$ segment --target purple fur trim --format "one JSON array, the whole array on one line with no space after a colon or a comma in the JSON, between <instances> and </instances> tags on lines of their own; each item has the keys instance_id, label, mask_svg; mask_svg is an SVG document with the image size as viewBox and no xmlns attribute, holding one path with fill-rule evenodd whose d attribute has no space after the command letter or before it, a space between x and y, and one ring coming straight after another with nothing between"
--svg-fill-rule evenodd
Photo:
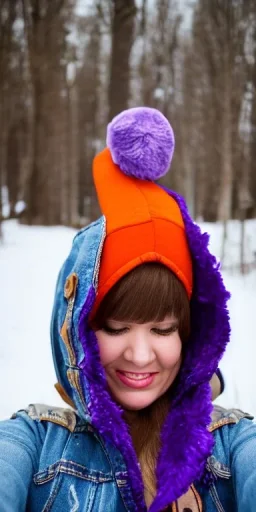
<instances>
[{"instance_id":1,"label":"purple fur trim","mask_svg":"<svg viewBox=\"0 0 256 512\"><path fill-rule=\"evenodd\" d=\"M94 332L88 326L88 317L95 299L95 292L93 287L91 287L80 315L79 324L79 337L84 351L85 357L81 365L82 371L89 386L90 398L88 409L92 419L92 423L105 440L110 441L121 453L129 470L130 484L133 494L133 498L139 512L146 511L144 499L142 479L137 459L127 425L122 417L123 413L122 409L111 397L107 389L107 385L104 368L102 367L99 354L97 338Z\"/></svg>"},{"instance_id":2,"label":"purple fur trim","mask_svg":"<svg viewBox=\"0 0 256 512\"><path fill-rule=\"evenodd\" d=\"M180 375L180 380L181 384L175 399L177 403L187 390L209 380L215 371L217 370L218 364L224 353L230 338L230 331L229 312L227 307L227 303L230 297L230 293L226 290L220 270L220 265L209 251L208 246L210 236L206 233L202 233L200 227L193 222L188 212L184 199L176 193L165 188L165 189L176 201L180 208L185 226L188 243L192 257L193 263L193 291L191 301L191 338L187 345L189 349L185 355L184 363Z\"/></svg>"},{"instance_id":3,"label":"purple fur trim","mask_svg":"<svg viewBox=\"0 0 256 512\"><path fill-rule=\"evenodd\" d=\"M141 179L153 181L158 179L166 174L170 166L173 154L175 143L173 130L168 121L162 113L156 109L145 107L127 109L115 117L108 126L107 131L107 146L109 147L113 160L125 174Z\"/></svg>"},{"instance_id":4,"label":"purple fur trim","mask_svg":"<svg viewBox=\"0 0 256 512\"><path fill-rule=\"evenodd\" d=\"M227 301L230 296L225 287L215 257L210 254L208 248L208 234L202 234L199 227L194 223L190 217L183 199L177 194L163 187L178 203L183 217L189 245L193 261L193 274L194 278L193 291L191 302L191 333L172 403L162 434L162 448L157 467L158 492L155 500L150 508L150 512L157 512L162 509L185 493L191 483L201 478L204 473L207 459L213 449L213 437L207 428L210 422L210 414L212 409L209 379L217 368L219 361L223 354L230 335L229 316L227 308Z\"/></svg>"},{"instance_id":5,"label":"purple fur trim","mask_svg":"<svg viewBox=\"0 0 256 512\"><path fill-rule=\"evenodd\" d=\"M210 422L211 403L210 398L211 394L209 384L207 383L196 388L190 393L184 396L182 402L175 407L171 407L162 431L162 449L158 461L156 473L157 477L158 487L157 497L150 508L150 512L158 512L177 499L186 492L191 484L203 474L207 458L212 451L213 445L213 438L206 428Z\"/></svg>"}]
</instances>

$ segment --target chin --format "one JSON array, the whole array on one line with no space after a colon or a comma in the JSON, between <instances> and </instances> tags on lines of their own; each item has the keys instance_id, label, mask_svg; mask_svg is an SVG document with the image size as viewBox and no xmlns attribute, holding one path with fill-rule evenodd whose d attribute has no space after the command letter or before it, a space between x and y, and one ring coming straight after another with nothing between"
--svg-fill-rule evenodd
<instances>
[{"instance_id":1,"label":"chin","mask_svg":"<svg viewBox=\"0 0 256 512\"><path fill-rule=\"evenodd\" d=\"M145 399L138 400L140 399L128 400L122 400L120 396L119 398L115 397L116 401L125 409L131 411L138 411L144 409L152 404L157 398L157 397L149 399L143 398Z\"/></svg>"},{"instance_id":2,"label":"chin","mask_svg":"<svg viewBox=\"0 0 256 512\"><path fill-rule=\"evenodd\" d=\"M144 409L151 404L149 402L148 404L140 405L121 404L122 408L128 411L139 411Z\"/></svg>"}]
</instances>

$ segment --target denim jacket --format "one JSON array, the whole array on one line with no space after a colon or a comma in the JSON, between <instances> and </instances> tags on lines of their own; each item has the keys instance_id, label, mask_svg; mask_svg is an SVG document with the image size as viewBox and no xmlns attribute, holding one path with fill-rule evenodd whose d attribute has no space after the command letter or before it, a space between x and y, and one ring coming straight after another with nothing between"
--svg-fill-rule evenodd
<instances>
[{"instance_id":1,"label":"denim jacket","mask_svg":"<svg viewBox=\"0 0 256 512\"><path fill-rule=\"evenodd\" d=\"M109 443L105 442L86 421L80 420L72 410L36 405L31 405L27 411L22 411L0 424L0 512L21 512L25 511L38 512L91 512L117 512L137 510L132 495L126 466L120 452ZM211 477L209 486L203 486L195 483L194 492L197 498L196 502L188 500L185 505L194 512L205 510L209 512L254 512L256 503L256 449L255 443L256 425L245 416L241 411L216 408L213 414L214 418L210 428L214 433L214 450L208 461L208 470ZM171 511L180 510L179 501L170 507Z\"/></svg>"},{"instance_id":2,"label":"denim jacket","mask_svg":"<svg viewBox=\"0 0 256 512\"><path fill-rule=\"evenodd\" d=\"M146 512L144 496L142 476L127 424L124 420L122 408L114 401L109 392L104 369L101 365L96 335L90 327L89 319L97 293L99 271L106 230L106 219L102 217L76 235L70 253L61 270L57 282L51 325L51 338L53 358L59 387L64 390L66 399L73 407L68 410L33 405L10 420L0 423L0 512L49 511ZM193 262L193 291L191 299L191 334L184 350L181 370L171 390L171 406L162 430L162 445L156 466L157 492L149 510L153 512L189 510L200 512L204 506L208 512L237 510L243 512L251 512L256 509L256 426L240 413L219 411L220 416L210 427L212 407L209 381L217 367L229 339L230 332L228 311L226 305L229 295L224 286L217 262L208 249L208 238L190 218L183 200L177 194L167 191L178 202L183 218Z\"/></svg>"}]
</instances>

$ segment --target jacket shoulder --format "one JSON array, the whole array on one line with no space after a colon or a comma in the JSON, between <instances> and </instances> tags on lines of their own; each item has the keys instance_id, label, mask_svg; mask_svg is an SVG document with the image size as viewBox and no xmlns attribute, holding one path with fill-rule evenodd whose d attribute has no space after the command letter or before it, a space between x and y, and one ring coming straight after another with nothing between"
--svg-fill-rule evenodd
<instances>
[{"instance_id":1,"label":"jacket shoulder","mask_svg":"<svg viewBox=\"0 0 256 512\"><path fill-rule=\"evenodd\" d=\"M40 422L44 421L56 424L66 428L73 433L77 424L77 417L75 412L71 409L58 407L54 407L44 404L30 404L24 411L31 419L35 421ZM13 415L12 419L13 418L17 415Z\"/></svg>"},{"instance_id":2,"label":"jacket shoulder","mask_svg":"<svg viewBox=\"0 0 256 512\"><path fill-rule=\"evenodd\" d=\"M74 432L78 422L78 418L74 410L68 408L64 408L46 405L47 404L30 404L24 411L31 419L40 422L45 421L57 424L67 428L70 432ZM215 405L211 415L211 422L209 430L213 431L227 424L238 423L242 418L246 418L252 420L253 416L237 408L226 409L220 406Z\"/></svg>"},{"instance_id":3,"label":"jacket shoulder","mask_svg":"<svg viewBox=\"0 0 256 512\"><path fill-rule=\"evenodd\" d=\"M211 415L211 423L209 429L212 432L217 429L225 425L230 424L238 423L241 419L245 418L253 420L253 416L248 413L242 411L242 410L234 408L226 409L220 406L215 405L213 411Z\"/></svg>"}]
</instances>

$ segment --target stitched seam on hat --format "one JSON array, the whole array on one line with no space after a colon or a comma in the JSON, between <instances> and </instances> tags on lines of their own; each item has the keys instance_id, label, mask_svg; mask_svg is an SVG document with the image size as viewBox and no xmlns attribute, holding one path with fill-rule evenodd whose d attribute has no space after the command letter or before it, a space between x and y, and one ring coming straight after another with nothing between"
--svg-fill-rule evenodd
<instances>
[{"instance_id":1,"label":"stitched seam on hat","mask_svg":"<svg viewBox=\"0 0 256 512\"><path fill-rule=\"evenodd\" d=\"M171 268L172 271L181 279L189 293L193 292L192 291L191 286L190 286L186 277L185 274L178 269L177 265L174 264L175 268ZM123 265L122 267L117 270L114 274L105 281L98 290L98 291L102 292L102 288L103 289L105 294L105 288L106 286L115 274L120 272L126 265ZM161 258L162 256L159 252L155 251L149 251L156 254L160 256L160 259L158 259L153 261L159 261L163 264L170 268ZM139 259L142 263L145 263L145 260L140 257L142 256L136 256L132 261ZM113 285L113 283L111 283L111 288ZM164 258L168 260L168 258L164 257ZM152 261L154 260L150 260L148 261Z\"/></svg>"},{"instance_id":2,"label":"stitched seam on hat","mask_svg":"<svg viewBox=\"0 0 256 512\"><path fill-rule=\"evenodd\" d=\"M146 204L146 205L150 219L152 219L152 217L149 207L147 200L143 192L138 186L135 182L135 186L143 197Z\"/></svg>"},{"instance_id":3,"label":"stitched seam on hat","mask_svg":"<svg viewBox=\"0 0 256 512\"><path fill-rule=\"evenodd\" d=\"M181 226L176 222L167 218L157 216L157 217L153 215L151 211L150 210L147 200L143 192L138 186L135 182L136 189L137 188L143 197L146 203L148 212L151 220L152 222L152 218L157 219L163 219L168 221L177 226L181 229L185 231L185 226ZM178 207L179 211L181 210L180 209L178 203L176 203ZM181 212L180 211L181 218L182 218ZM176 200L173 197L174 201Z\"/></svg>"},{"instance_id":4,"label":"stitched seam on hat","mask_svg":"<svg viewBox=\"0 0 256 512\"><path fill-rule=\"evenodd\" d=\"M121 226L110 231L107 236L109 236L113 233L115 233L124 229L131 227L140 226L138 225L148 224L152 222L154 218L154 220L163 220L170 223L174 225L184 232L185 234L185 228L181 227L181 226L172 220L164 217L162 217L156 216L158 217L154 217L149 220L138 223L133 223Z\"/></svg>"},{"instance_id":5,"label":"stitched seam on hat","mask_svg":"<svg viewBox=\"0 0 256 512\"><path fill-rule=\"evenodd\" d=\"M152 222L152 227L154 242L154 252L156 252L156 235L155 228L155 224L156 223Z\"/></svg>"}]
</instances>

